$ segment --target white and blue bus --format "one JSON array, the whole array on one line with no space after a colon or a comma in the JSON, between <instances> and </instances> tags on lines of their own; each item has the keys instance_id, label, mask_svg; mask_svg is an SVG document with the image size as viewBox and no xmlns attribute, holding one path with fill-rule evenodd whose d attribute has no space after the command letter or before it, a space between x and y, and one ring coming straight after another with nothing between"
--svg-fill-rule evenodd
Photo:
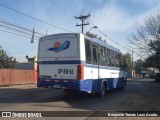
<instances>
[{"instance_id":1,"label":"white and blue bus","mask_svg":"<svg viewBox=\"0 0 160 120\"><path fill-rule=\"evenodd\" d=\"M125 64L123 56L119 50L109 45L105 42L99 39L95 38L91 38L83 34L79 33L64 33L60 34L56 34L47 36L40 38L39 42L38 51L38 57L37 61L38 65L37 72L38 76L37 87L62 88L65 90L74 91L81 91L89 93L99 93L99 95L103 96L107 90L118 88L123 88L126 84L126 73L124 69Z\"/></svg>"}]
</instances>

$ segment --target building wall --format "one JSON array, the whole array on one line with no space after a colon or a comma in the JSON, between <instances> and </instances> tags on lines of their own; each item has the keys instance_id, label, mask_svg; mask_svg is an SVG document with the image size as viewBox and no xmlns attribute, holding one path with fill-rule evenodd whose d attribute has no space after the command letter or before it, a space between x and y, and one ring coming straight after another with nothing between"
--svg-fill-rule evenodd
<instances>
[{"instance_id":1,"label":"building wall","mask_svg":"<svg viewBox=\"0 0 160 120\"><path fill-rule=\"evenodd\" d=\"M25 63L20 63L16 64L15 69L28 70L33 70L34 68L34 63L32 62L27 62Z\"/></svg>"}]
</instances>

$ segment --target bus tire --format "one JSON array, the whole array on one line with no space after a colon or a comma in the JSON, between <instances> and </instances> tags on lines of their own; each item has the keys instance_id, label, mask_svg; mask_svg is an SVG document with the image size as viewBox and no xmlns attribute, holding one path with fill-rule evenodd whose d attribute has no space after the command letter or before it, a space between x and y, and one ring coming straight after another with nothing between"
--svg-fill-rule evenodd
<instances>
[{"instance_id":1,"label":"bus tire","mask_svg":"<svg viewBox=\"0 0 160 120\"><path fill-rule=\"evenodd\" d=\"M119 88L122 90L124 90L126 85L126 80L124 80L121 87Z\"/></svg>"},{"instance_id":2,"label":"bus tire","mask_svg":"<svg viewBox=\"0 0 160 120\"><path fill-rule=\"evenodd\" d=\"M98 92L98 97L104 97L106 93L106 85L103 83L101 91L102 92Z\"/></svg>"}]
</instances>

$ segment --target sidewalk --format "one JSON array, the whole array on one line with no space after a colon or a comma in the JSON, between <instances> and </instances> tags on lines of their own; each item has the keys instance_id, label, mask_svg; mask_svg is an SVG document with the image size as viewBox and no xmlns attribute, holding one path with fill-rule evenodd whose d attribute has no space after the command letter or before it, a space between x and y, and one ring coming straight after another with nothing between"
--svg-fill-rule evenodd
<instances>
[{"instance_id":1,"label":"sidewalk","mask_svg":"<svg viewBox=\"0 0 160 120\"><path fill-rule=\"evenodd\" d=\"M0 90L3 89L16 88L25 89L38 87L37 86L36 84L16 84L18 85L14 84L16 85L9 85L5 86L7 85L1 86L0 85Z\"/></svg>"},{"instance_id":2,"label":"sidewalk","mask_svg":"<svg viewBox=\"0 0 160 120\"><path fill-rule=\"evenodd\" d=\"M11 97L12 97L24 95L32 94L32 92L34 92L38 90L37 86L34 84L23 84L21 85L12 85L8 87L0 87L0 99L8 97L6 98Z\"/></svg>"}]
</instances>

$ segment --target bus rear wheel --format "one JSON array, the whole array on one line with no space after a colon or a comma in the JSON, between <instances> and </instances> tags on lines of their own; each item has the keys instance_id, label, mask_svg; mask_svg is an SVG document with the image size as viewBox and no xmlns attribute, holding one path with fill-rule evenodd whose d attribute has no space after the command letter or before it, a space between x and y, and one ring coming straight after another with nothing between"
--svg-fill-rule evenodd
<instances>
[{"instance_id":1,"label":"bus rear wheel","mask_svg":"<svg viewBox=\"0 0 160 120\"><path fill-rule=\"evenodd\" d=\"M126 80L124 80L121 87L119 88L122 90L124 90L126 85Z\"/></svg>"},{"instance_id":2,"label":"bus rear wheel","mask_svg":"<svg viewBox=\"0 0 160 120\"><path fill-rule=\"evenodd\" d=\"M98 92L98 96L100 97L104 97L106 93L106 87L104 83L103 83L102 87L101 92Z\"/></svg>"}]
</instances>

